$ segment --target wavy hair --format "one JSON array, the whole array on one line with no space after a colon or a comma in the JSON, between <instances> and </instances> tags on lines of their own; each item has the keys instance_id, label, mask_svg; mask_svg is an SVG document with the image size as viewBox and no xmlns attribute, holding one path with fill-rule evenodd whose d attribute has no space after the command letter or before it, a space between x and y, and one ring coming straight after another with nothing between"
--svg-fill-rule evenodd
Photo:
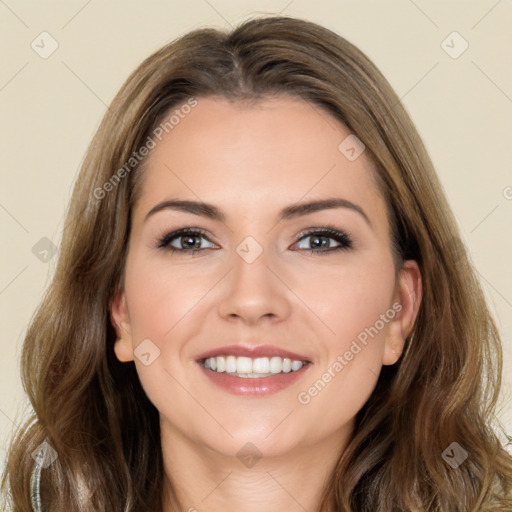
<instances>
[{"instance_id":1,"label":"wavy hair","mask_svg":"<svg viewBox=\"0 0 512 512\"><path fill-rule=\"evenodd\" d=\"M128 78L110 105L85 156L71 199L54 277L27 331L22 354L22 380L33 409L31 417L12 439L2 485L13 512L48 511L141 512L162 511L163 471L158 412L144 393L133 363L119 363L113 352L115 333L109 318L109 304L122 279L133 208L146 161L130 162L171 109L206 96L251 103L270 96L290 95L311 103L347 126L365 145L389 213L397 264L408 258L418 261L423 281L423 296L418 316L400 361L383 369L373 393L357 415L355 431L325 487L318 511L369 512L472 512L512 510L512 459L494 431L495 411L501 383L502 351L499 335L436 173L412 121L384 76L360 50L339 35L312 22L286 16L264 16L247 20L228 32L205 27L187 33L148 57ZM466 460L454 470L441 454L455 442L469 453ZM41 450L44 441L59 457L50 465L36 462L31 454L40 452L42 460L53 452ZM39 477L34 487L34 470Z\"/></svg>"}]
</instances>

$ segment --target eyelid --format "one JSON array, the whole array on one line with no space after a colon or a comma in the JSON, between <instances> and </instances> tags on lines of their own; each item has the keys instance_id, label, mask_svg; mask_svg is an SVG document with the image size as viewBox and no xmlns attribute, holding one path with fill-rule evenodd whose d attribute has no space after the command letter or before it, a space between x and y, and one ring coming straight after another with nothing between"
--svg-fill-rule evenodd
<instances>
[{"instance_id":1,"label":"eyelid","mask_svg":"<svg viewBox=\"0 0 512 512\"><path fill-rule=\"evenodd\" d=\"M307 228L298 233L295 237L296 240L299 240L304 237L313 234L320 232L326 232L330 233L334 235L345 235L351 238L350 233L346 230L341 229L337 228L330 224L325 224L315 227Z\"/></svg>"}]
</instances>

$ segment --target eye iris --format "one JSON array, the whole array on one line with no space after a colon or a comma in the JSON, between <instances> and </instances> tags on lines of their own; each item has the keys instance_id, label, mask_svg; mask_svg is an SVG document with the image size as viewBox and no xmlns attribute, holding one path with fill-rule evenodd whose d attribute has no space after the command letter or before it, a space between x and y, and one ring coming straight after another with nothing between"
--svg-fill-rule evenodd
<instances>
[{"instance_id":1,"label":"eye iris","mask_svg":"<svg viewBox=\"0 0 512 512\"><path fill-rule=\"evenodd\" d=\"M327 236L319 235L321 236L316 235L318 236L310 236L311 240L310 244L315 248L322 247L328 247L329 245L329 239Z\"/></svg>"},{"instance_id":2,"label":"eye iris","mask_svg":"<svg viewBox=\"0 0 512 512\"><path fill-rule=\"evenodd\" d=\"M181 240L182 246L189 248L200 248L201 244L201 241L199 236L195 235L185 235L181 237ZM189 242L193 242L191 244L187 243Z\"/></svg>"}]
</instances>

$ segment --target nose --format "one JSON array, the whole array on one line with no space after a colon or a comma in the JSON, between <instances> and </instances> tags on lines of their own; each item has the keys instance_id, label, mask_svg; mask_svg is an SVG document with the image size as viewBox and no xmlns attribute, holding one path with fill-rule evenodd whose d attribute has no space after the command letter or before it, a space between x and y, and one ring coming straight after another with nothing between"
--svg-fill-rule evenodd
<instances>
[{"instance_id":1,"label":"nose","mask_svg":"<svg viewBox=\"0 0 512 512\"><path fill-rule=\"evenodd\" d=\"M275 322L285 320L290 313L290 297L292 293L286 285L286 281L277 268L277 264L271 262L266 251L263 251L255 260L245 259L236 252L233 257L233 268L226 277L223 284L224 288L222 298L219 303L218 310L221 317L228 320L234 320L243 322L249 325L257 324L265 318Z\"/></svg>"}]
</instances>

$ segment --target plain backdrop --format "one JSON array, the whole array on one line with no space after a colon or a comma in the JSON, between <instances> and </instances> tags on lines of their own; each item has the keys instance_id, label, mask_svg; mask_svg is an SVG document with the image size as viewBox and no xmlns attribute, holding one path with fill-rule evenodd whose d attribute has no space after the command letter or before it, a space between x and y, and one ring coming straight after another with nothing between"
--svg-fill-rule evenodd
<instances>
[{"instance_id":1,"label":"plain backdrop","mask_svg":"<svg viewBox=\"0 0 512 512\"><path fill-rule=\"evenodd\" d=\"M71 190L88 144L114 95L128 76L144 58L174 38L201 26L228 28L255 14L282 13L314 21L340 34L364 51L385 75L405 105L425 142L457 219L471 257L480 278L504 340L504 381L499 418L512 433L512 256L512 174L510 161L512 104L512 6L510 1L410 1L285 0L265 1L206 0L172 1L36 1L0 0L0 157L0 218L2 247L0 253L0 458L3 462L7 438L22 419L27 404L19 376L19 359L24 333L54 270L57 258L50 249L59 245L64 216Z\"/></svg>"}]
</instances>

